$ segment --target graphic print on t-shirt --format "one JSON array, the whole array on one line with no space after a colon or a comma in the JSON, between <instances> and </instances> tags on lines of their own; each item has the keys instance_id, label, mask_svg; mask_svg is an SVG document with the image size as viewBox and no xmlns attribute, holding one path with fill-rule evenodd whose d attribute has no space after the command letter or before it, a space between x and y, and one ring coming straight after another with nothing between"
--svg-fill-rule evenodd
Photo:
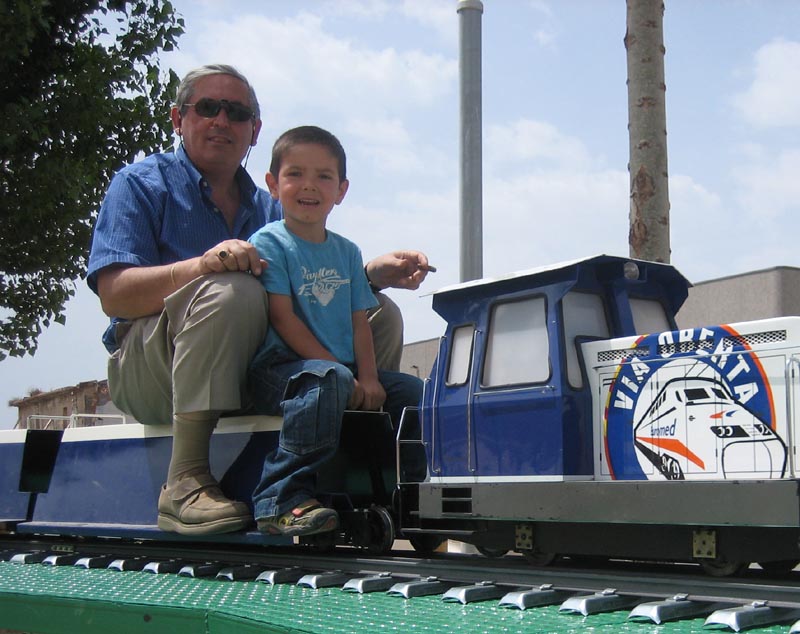
<instances>
[{"instance_id":1,"label":"graphic print on t-shirt","mask_svg":"<svg viewBox=\"0 0 800 634\"><path fill-rule=\"evenodd\" d=\"M305 282L299 289L298 294L305 297L313 297L323 306L327 306L334 297L337 290L343 285L351 283L349 279L341 277L335 268L327 268L323 267L315 272L307 270L304 266L301 271Z\"/></svg>"}]
</instances>

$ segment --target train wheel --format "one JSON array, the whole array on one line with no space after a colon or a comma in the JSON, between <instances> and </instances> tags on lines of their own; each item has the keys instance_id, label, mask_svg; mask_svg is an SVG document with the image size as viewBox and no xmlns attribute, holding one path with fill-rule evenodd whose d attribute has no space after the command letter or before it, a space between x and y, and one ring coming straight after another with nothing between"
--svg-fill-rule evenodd
<instances>
[{"instance_id":1,"label":"train wheel","mask_svg":"<svg viewBox=\"0 0 800 634\"><path fill-rule=\"evenodd\" d=\"M557 554L553 553L544 552L536 548L519 550L529 564L539 567L543 567L548 566L554 562Z\"/></svg>"},{"instance_id":2,"label":"train wheel","mask_svg":"<svg viewBox=\"0 0 800 634\"><path fill-rule=\"evenodd\" d=\"M372 506L368 512L368 519L370 535L367 549L370 553L381 554L390 551L395 539L395 531L394 522L390 514L386 508L382 506Z\"/></svg>"},{"instance_id":3,"label":"train wheel","mask_svg":"<svg viewBox=\"0 0 800 634\"><path fill-rule=\"evenodd\" d=\"M408 537L409 542L415 551L424 555L431 555L444 543L445 539L436 535L428 534L416 534Z\"/></svg>"},{"instance_id":4,"label":"train wheel","mask_svg":"<svg viewBox=\"0 0 800 634\"><path fill-rule=\"evenodd\" d=\"M778 561L772 561L758 562L760 567L765 571L772 574L787 574L800 564L797 560L780 560Z\"/></svg>"},{"instance_id":5,"label":"train wheel","mask_svg":"<svg viewBox=\"0 0 800 634\"><path fill-rule=\"evenodd\" d=\"M489 558L496 558L503 557L508 551L507 549L486 547L487 546L476 546L477 551L482 555Z\"/></svg>"},{"instance_id":6,"label":"train wheel","mask_svg":"<svg viewBox=\"0 0 800 634\"><path fill-rule=\"evenodd\" d=\"M719 556L716 559L697 560L704 572L710 576L717 577L725 577L737 575L744 571L749 566L749 562L731 561Z\"/></svg>"}]
</instances>

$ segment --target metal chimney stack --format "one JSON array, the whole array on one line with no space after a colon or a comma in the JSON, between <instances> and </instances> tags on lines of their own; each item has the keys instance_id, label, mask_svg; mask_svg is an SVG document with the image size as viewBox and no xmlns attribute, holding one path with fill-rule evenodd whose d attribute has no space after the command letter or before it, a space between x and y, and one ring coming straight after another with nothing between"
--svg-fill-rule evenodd
<instances>
[{"instance_id":1,"label":"metal chimney stack","mask_svg":"<svg viewBox=\"0 0 800 634\"><path fill-rule=\"evenodd\" d=\"M460 90L460 282L482 278L483 274L482 245L482 121L481 26L483 3L479 0L458 0L460 46L459 58Z\"/></svg>"}]
</instances>

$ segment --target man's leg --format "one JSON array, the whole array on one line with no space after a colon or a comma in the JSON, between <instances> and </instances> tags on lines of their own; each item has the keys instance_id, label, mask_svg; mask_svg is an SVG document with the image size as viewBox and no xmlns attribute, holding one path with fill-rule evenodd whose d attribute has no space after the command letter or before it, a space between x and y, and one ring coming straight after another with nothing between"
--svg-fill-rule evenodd
<instances>
[{"instance_id":1,"label":"man's leg","mask_svg":"<svg viewBox=\"0 0 800 634\"><path fill-rule=\"evenodd\" d=\"M387 395L383 408L391 417L394 429L397 430L404 407L418 407L422 398L423 382L417 377L404 373L379 370L379 379Z\"/></svg>"},{"instance_id":2,"label":"man's leg","mask_svg":"<svg viewBox=\"0 0 800 634\"><path fill-rule=\"evenodd\" d=\"M109 381L115 403L144 423L173 421L173 449L167 482L159 501L159 525L164 529L189 534L215 533L241 529L251 521L247 505L224 498L210 472L208 450L211 434L221 412L241 409L246 402L246 374L249 362L266 335L267 317L266 293L255 278L240 272L205 276L187 284L166 299L165 309L159 317L136 320L122 342L122 348L110 362Z\"/></svg>"},{"instance_id":3,"label":"man's leg","mask_svg":"<svg viewBox=\"0 0 800 634\"><path fill-rule=\"evenodd\" d=\"M380 369L398 372L403 349L403 319L399 307L387 296L382 293L376 293L375 296L380 305L367 311L368 319L372 333L377 366Z\"/></svg>"}]
</instances>

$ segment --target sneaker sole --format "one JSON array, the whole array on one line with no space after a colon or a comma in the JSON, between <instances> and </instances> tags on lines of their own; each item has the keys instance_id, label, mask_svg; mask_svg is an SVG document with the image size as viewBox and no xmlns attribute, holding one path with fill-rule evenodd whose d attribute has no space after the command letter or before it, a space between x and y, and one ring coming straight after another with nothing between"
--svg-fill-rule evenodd
<instances>
[{"instance_id":1,"label":"sneaker sole","mask_svg":"<svg viewBox=\"0 0 800 634\"><path fill-rule=\"evenodd\" d=\"M225 518L197 524L185 524L175 517L167 514L159 513L157 521L158 528L163 531L193 536L200 535L207 535L233 532L245 529L253 522L252 517L248 516L238 516Z\"/></svg>"},{"instance_id":2,"label":"sneaker sole","mask_svg":"<svg viewBox=\"0 0 800 634\"><path fill-rule=\"evenodd\" d=\"M333 531L339 527L339 519L337 515L330 515L320 526L293 526L282 529L275 526L269 526L266 531L260 532L273 536L304 536Z\"/></svg>"}]
</instances>

